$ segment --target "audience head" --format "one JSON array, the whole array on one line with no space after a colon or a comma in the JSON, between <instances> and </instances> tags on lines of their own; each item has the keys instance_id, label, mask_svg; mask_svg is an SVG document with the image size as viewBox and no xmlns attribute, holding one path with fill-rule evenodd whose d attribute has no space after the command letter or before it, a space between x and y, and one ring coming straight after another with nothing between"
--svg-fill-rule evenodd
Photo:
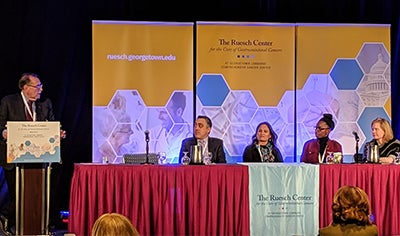
<instances>
[{"instance_id":1,"label":"audience head","mask_svg":"<svg viewBox=\"0 0 400 236\"><path fill-rule=\"evenodd\" d=\"M351 223L359 225L368 225L372 224L370 220L370 205L367 194L360 188L355 186L343 186L338 189L334 196L332 205L333 223L340 224L349 224Z\"/></svg>"},{"instance_id":2,"label":"audience head","mask_svg":"<svg viewBox=\"0 0 400 236\"><path fill-rule=\"evenodd\" d=\"M95 222L92 228L91 236L139 236L138 232L129 219L123 215L116 213L105 213L98 218Z\"/></svg>"},{"instance_id":3,"label":"audience head","mask_svg":"<svg viewBox=\"0 0 400 236\"><path fill-rule=\"evenodd\" d=\"M19 80L19 87L23 93L25 97L29 98L29 100L35 101L39 99L43 90L43 86L37 74L31 73L24 73Z\"/></svg>"},{"instance_id":4,"label":"audience head","mask_svg":"<svg viewBox=\"0 0 400 236\"><path fill-rule=\"evenodd\" d=\"M379 117L372 121L371 126L372 131L373 139L378 140L379 140L382 144L387 142L394 138L394 136L393 131L390 124L386 119Z\"/></svg>"},{"instance_id":5,"label":"audience head","mask_svg":"<svg viewBox=\"0 0 400 236\"><path fill-rule=\"evenodd\" d=\"M208 137L211 131L212 126L212 122L210 118L206 116L200 115L199 115L196 120L194 126L194 135L196 139L204 139Z\"/></svg>"},{"instance_id":6,"label":"audience head","mask_svg":"<svg viewBox=\"0 0 400 236\"><path fill-rule=\"evenodd\" d=\"M259 123L256 129L256 132L253 136L253 142L256 142L254 143L264 145L269 142L270 142L273 144L275 144L277 139L277 135L275 131L273 129L270 123L266 122L262 122L260 123Z\"/></svg>"},{"instance_id":7,"label":"audience head","mask_svg":"<svg viewBox=\"0 0 400 236\"><path fill-rule=\"evenodd\" d=\"M332 114L323 114L323 117L318 121L316 126L315 129L315 134L317 138L321 138L328 137L329 134L331 130L333 130L335 126L335 124L333 120Z\"/></svg>"}]
</instances>

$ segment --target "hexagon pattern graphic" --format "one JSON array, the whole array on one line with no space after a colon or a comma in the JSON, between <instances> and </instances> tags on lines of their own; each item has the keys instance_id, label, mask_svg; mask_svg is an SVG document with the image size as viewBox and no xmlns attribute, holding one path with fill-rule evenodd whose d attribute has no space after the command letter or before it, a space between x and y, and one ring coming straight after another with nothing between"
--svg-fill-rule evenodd
<instances>
[{"instance_id":1,"label":"hexagon pattern graphic","mask_svg":"<svg viewBox=\"0 0 400 236\"><path fill-rule=\"evenodd\" d=\"M197 84L197 95L201 102L205 106L221 106L224 101L229 93L230 89L227 84L224 77L220 74L203 74Z\"/></svg>"},{"instance_id":2,"label":"hexagon pattern graphic","mask_svg":"<svg viewBox=\"0 0 400 236\"><path fill-rule=\"evenodd\" d=\"M243 90L231 90L222 74L202 74L196 85L196 114L208 115L213 121L211 136L223 139L228 163L241 162L243 149L250 144L257 125L265 120L271 123L278 136L277 144L286 162L299 162L304 143L311 138L315 138L314 127L325 112L333 115L336 126L330 137L342 143L345 162L352 162L356 144L352 131L358 132L360 139L360 151L365 142L372 139L370 124L375 117L391 118L385 108L390 97L390 55L382 43L364 43L356 58L337 59L328 74L310 74L302 89L294 91L285 91L276 107L262 107L258 105L251 91ZM107 106L93 107L93 162L102 162L121 163L125 153L144 153L148 145L151 153L166 152L168 163L177 163L180 146L183 139L192 135L193 123L193 91L174 91L165 106L161 107L146 106L138 90L117 90ZM145 143L144 134L146 130L150 133L150 143Z\"/></svg>"},{"instance_id":3,"label":"hexagon pattern graphic","mask_svg":"<svg viewBox=\"0 0 400 236\"><path fill-rule=\"evenodd\" d=\"M330 73L330 75L337 86L338 88L343 89L352 90L356 89L363 75L363 73L355 59L340 59L336 61L336 62Z\"/></svg>"}]
</instances>

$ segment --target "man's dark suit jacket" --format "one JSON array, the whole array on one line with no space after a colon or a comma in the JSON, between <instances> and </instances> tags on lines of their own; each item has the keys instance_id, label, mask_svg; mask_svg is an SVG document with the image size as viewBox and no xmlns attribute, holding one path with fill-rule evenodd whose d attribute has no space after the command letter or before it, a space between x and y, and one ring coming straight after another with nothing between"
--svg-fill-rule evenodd
<instances>
[{"instance_id":1,"label":"man's dark suit jacket","mask_svg":"<svg viewBox=\"0 0 400 236\"><path fill-rule=\"evenodd\" d=\"M25 105L22 98L21 93L4 96L0 103L0 147L0 165L5 167L6 163L6 143L4 139L1 134L6 127L7 121L26 121ZM36 101L35 100L36 112L36 121L54 121L55 117L54 113L50 99L42 98Z\"/></svg>"},{"instance_id":2,"label":"man's dark suit jacket","mask_svg":"<svg viewBox=\"0 0 400 236\"><path fill-rule=\"evenodd\" d=\"M223 147L223 142L222 140L218 138L208 137L208 151L213 153L211 162L216 163L226 163L226 159L225 154ZM190 152L190 147L193 145L197 145L197 139L193 137L190 137L183 140L182 143L179 156L180 161L183 156L183 152Z\"/></svg>"}]
</instances>

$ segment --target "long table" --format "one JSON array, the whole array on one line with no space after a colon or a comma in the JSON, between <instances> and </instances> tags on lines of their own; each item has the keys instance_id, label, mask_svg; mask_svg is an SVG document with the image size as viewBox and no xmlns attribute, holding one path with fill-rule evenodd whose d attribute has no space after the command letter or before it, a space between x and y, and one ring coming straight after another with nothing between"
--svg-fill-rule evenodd
<instances>
[{"instance_id":1,"label":"long table","mask_svg":"<svg viewBox=\"0 0 400 236\"><path fill-rule=\"evenodd\" d=\"M222 164L205 166L157 165L89 164L76 164L71 184L70 203L69 231L78 235L90 235L92 225L99 215L105 212L118 212L127 216L137 228L141 235L250 235L248 185L249 187L248 167L244 165L232 164ZM321 164L320 169L320 192L319 217L320 227L328 226L332 219L331 212L331 205L334 194L339 187L345 185L353 185L361 187L370 197L373 215L379 231L379 235L400 235L400 166L396 165L362 164Z\"/></svg>"},{"instance_id":2,"label":"long table","mask_svg":"<svg viewBox=\"0 0 400 236\"><path fill-rule=\"evenodd\" d=\"M99 215L105 212L116 212L126 215L137 228L141 235L249 235L249 220L248 171L247 166L237 165L226 165L190 166L170 165L166 166L156 165L104 165L76 164L71 184L69 230L77 235L90 235L92 225Z\"/></svg>"}]
</instances>

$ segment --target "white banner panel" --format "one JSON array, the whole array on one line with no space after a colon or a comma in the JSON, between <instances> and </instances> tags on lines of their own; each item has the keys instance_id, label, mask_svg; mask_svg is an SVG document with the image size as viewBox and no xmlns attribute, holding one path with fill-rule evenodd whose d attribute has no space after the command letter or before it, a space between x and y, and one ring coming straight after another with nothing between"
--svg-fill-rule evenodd
<instances>
[{"instance_id":1,"label":"white banner panel","mask_svg":"<svg viewBox=\"0 0 400 236\"><path fill-rule=\"evenodd\" d=\"M250 216L250 235L318 235L319 223L319 165L288 163L258 163L242 163L249 166L249 194Z\"/></svg>"}]
</instances>

